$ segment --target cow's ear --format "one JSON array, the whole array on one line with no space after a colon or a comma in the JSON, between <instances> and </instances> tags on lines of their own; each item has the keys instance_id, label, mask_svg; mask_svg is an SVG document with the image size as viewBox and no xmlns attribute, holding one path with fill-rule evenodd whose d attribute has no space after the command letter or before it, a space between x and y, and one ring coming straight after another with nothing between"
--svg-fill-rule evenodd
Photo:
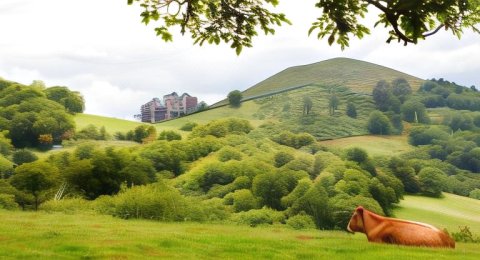
<instances>
[{"instance_id":1,"label":"cow's ear","mask_svg":"<svg viewBox=\"0 0 480 260\"><path fill-rule=\"evenodd\" d=\"M359 206L356 208L356 212L361 215L363 215L364 208L361 206Z\"/></svg>"}]
</instances>

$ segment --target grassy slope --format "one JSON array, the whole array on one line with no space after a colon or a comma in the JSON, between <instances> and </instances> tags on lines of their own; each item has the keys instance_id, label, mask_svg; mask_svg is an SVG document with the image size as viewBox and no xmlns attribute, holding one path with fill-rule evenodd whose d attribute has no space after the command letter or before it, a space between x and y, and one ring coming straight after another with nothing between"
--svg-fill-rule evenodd
<instances>
[{"instance_id":1,"label":"grassy slope","mask_svg":"<svg viewBox=\"0 0 480 260\"><path fill-rule=\"evenodd\" d=\"M356 92L371 93L371 91L378 81L383 80L391 81L400 77L405 78L410 84L413 90L417 90L423 82L423 80L413 76L382 66L367 62L345 58L336 58L308 65L291 67L274 75L244 91L243 94L244 98L258 95L290 87L314 83L327 86L344 85ZM218 104L225 104L224 100Z\"/></svg>"},{"instance_id":2,"label":"grassy slope","mask_svg":"<svg viewBox=\"0 0 480 260\"><path fill-rule=\"evenodd\" d=\"M122 220L107 216L51 214L40 212L10 212L0 210L0 258L78 258L82 257L97 258L143 258L148 257L194 259L202 258L269 259L291 259L295 258L308 259L380 259L412 259L416 258L439 259L478 259L480 248L477 244L457 243L456 250L403 247L372 244L367 242L364 234L351 235L340 231L320 231L316 230L296 231L280 226L250 228L245 226L189 223L163 223L141 220ZM454 228L458 223L466 222L476 232L480 231L480 220L474 217L479 215L480 202L448 194L442 199L433 199L407 196L395 212L398 217L427 222L440 227Z\"/></svg>"},{"instance_id":3,"label":"grassy slope","mask_svg":"<svg viewBox=\"0 0 480 260\"><path fill-rule=\"evenodd\" d=\"M138 122L132 121L106 117L88 114L76 114L74 118L76 125L77 131L82 129L86 127L87 125L92 124L100 128L100 127L104 126L107 132L112 134L116 132L126 132L133 129L142 123Z\"/></svg>"},{"instance_id":4,"label":"grassy slope","mask_svg":"<svg viewBox=\"0 0 480 260\"><path fill-rule=\"evenodd\" d=\"M448 194L444 193L444 197L439 199L419 196L406 196L405 200L401 203L399 208L395 212L396 216L400 218L409 219L423 222L427 222L441 228L446 228L450 231L458 231L458 226L469 226L472 232L480 236L480 200L476 200L452 194Z\"/></svg>"},{"instance_id":5,"label":"grassy slope","mask_svg":"<svg viewBox=\"0 0 480 260\"><path fill-rule=\"evenodd\" d=\"M403 135L401 136L359 136L336 139L337 140L330 140L319 142L323 145L330 147L338 148L343 149L355 147L363 148L372 156L383 155L388 156L396 155L412 150L414 147L408 144L407 136Z\"/></svg>"}]
</instances>

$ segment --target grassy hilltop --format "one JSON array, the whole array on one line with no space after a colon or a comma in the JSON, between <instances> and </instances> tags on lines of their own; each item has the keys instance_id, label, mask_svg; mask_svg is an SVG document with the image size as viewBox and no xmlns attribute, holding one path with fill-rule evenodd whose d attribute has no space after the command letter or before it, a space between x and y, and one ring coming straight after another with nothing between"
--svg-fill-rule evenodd
<instances>
[{"instance_id":1,"label":"grassy hilltop","mask_svg":"<svg viewBox=\"0 0 480 260\"><path fill-rule=\"evenodd\" d=\"M314 84L326 86L345 86L358 93L371 93L372 89L378 81L382 80L391 81L397 78L403 78L408 81L414 91L418 89L424 80L390 68L363 61L346 58L335 58L316 63L288 68L270 77L243 91L243 97L246 98L284 89L309 84ZM226 104L225 99L215 105Z\"/></svg>"}]
</instances>

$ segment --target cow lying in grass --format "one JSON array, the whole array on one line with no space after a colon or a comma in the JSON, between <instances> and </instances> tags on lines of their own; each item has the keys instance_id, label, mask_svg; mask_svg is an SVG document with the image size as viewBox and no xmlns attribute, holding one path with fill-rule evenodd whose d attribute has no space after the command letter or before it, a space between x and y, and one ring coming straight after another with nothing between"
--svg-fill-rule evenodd
<instances>
[{"instance_id":1,"label":"cow lying in grass","mask_svg":"<svg viewBox=\"0 0 480 260\"><path fill-rule=\"evenodd\" d=\"M354 212L348 224L347 229L350 232L361 232L366 234L368 241L372 242L394 244L413 246L442 247L455 247L455 241L449 237L446 233L430 225L422 223L390 218L383 217L367 210L360 206L359 205Z\"/></svg>"}]
</instances>

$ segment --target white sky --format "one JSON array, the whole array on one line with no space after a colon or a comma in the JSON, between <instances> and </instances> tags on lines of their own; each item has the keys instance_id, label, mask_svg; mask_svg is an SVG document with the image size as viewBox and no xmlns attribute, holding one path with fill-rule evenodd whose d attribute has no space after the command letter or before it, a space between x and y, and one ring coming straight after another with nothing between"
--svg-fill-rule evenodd
<instances>
[{"instance_id":1,"label":"white sky","mask_svg":"<svg viewBox=\"0 0 480 260\"><path fill-rule=\"evenodd\" d=\"M222 99L233 89L243 90L288 67L312 63L336 57L354 58L387 66L423 78L443 78L468 86L480 86L480 35L467 31L460 41L449 33L443 31L416 45L405 46L397 43L386 44L387 33L383 28L372 29L372 34L361 40L351 40L350 47L342 52L339 46L329 46L325 40L317 40L315 36L308 37L307 33L311 23L320 15L320 9L314 7L315 0L281 0L280 10L287 14L293 25L278 28L275 36L260 36L254 40L254 47L245 49L239 57L227 45L213 46L193 46L191 38L174 35L174 43L165 43L156 36L152 28L141 24L139 15L141 11L138 6L128 6L125 0L0 0L0 77L28 84L35 80L43 80L47 86L64 85L81 92L85 96L87 113L130 119L138 112L141 105L154 97L159 97L172 92L187 92L210 104Z\"/></svg>"}]
</instances>

